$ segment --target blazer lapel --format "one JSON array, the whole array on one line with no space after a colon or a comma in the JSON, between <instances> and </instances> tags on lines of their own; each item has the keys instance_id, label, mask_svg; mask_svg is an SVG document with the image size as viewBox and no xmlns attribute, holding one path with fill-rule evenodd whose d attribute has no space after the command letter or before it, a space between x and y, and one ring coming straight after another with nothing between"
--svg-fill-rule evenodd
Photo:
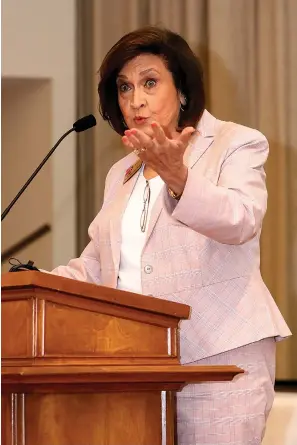
<instances>
[{"instance_id":1,"label":"blazer lapel","mask_svg":"<svg viewBox=\"0 0 297 445\"><path fill-rule=\"evenodd\" d=\"M139 175L142 162L133 154L129 155L129 160L130 160L128 169L125 172L123 179L119 185L119 190L114 201L110 210L111 214L110 219L110 234L112 253L116 274L118 270L120 259L121 237L121 228L122 218L130 197L135 185ZM133 163L131 164L131 159Z\"/></svg>"},{"instance_id":2,"label":"blazer lapel","mask_svg":"<svg viewBox=\"0 0 297 445\"><path fill-rule=\"evenodd\" d=\"M213 143L216 130L217 119L210 114L207 110L205 110L197 126L198 134L194 136L193 140L190 142L188 147L186 151L186 165L191 168L198 162L201 157L210 146Z\"/></svg>"},{"instance_id":3,"label":"blazer lapel","mask_svg":"<svg viewBox=\"0 0 297 445\"><path fill-rule=\"evenodd\" d=\"M190 145L190 151L188 159L186 162L186 165L191 168L196 164L205 152L210 146L213 142L214 140L214 136L204 137L199 134L199 135L195 136L198 138Z\"/></svg>"}]
</instances>

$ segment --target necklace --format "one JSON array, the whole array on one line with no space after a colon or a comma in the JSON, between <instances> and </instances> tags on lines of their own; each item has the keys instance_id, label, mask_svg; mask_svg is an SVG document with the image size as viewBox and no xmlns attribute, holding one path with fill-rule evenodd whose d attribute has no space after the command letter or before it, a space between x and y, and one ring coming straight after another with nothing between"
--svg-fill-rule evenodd
<instances>
[{"instance_id":1,"label":"necklace","mask_svg":"<svg viewBox=\"0 0 297 445\"><path fill-rule=\"evenodd\" d=\"M146 180L146 184L144 189L143 200L143 208L140 219L140 227L142 232L145 232L146 230L147 223L148 217L149 204L150 202L151 191L150 187L149 182L150 181Z\"/></svg>"}]
</instances>

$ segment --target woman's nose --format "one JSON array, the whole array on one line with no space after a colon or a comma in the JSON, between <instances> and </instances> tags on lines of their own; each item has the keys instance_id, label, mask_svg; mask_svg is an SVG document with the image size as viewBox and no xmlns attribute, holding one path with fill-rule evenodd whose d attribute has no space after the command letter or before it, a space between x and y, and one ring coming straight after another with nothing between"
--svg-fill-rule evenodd
<instances>
[{"instance_id":1,"label":"woman's nose","mask_svg":"<svg viewBox=\"0 0 297 445\"><path fill-rule=\"evenodd\" d=\"M145 104L145 100L143 94L141 90L135 89L133 95L131 103L131 107L134 109L138 109L144 106Z\"/></svg>"}]
</instances>

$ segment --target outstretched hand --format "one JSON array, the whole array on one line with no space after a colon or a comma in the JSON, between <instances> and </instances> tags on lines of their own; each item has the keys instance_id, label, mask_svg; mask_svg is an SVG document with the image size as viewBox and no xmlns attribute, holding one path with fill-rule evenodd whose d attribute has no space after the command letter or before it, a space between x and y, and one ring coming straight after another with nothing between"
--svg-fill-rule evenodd
<instances>
[{"instance_id":1,"label":"outstretched hand","mask_svg":"<svg viewBox=\"0 0 297 445\"><path fill-rule=\"evenodd\" d=\"M195 130L193 127L187 127L180 133L170 134L163 129L159 123L155 122L151 123L152 132L152 136L148 135L141 130L134 128L125 131L125 135L122 138L123 143L129 148L133 150L144 163L158 174L171 189L177 194L181 194L185 185L187 177L187 168L184 164L184 154L191 137Z\"/></svg>"}]
</instances>

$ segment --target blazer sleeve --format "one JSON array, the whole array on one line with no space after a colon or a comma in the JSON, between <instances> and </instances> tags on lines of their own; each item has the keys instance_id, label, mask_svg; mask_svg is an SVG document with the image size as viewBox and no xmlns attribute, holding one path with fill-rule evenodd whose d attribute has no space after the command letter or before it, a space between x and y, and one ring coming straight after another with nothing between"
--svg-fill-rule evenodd
<instances>
[{"instance_id":1,"label":"blazer sleeve","mask_svg":"<svg viewBox=\"0 0 297 445\"><path fill-rule=\"evenodd\" d=\"M59 266L51 271L51 273L57 275L78 280L83 281L89 282L97 284L101 284L100 275L100 261L99 254L96 249L93 233L93 228L92 223L89 230L90 241L82 253L79 258L71 259L67 265L63 266Z\"/></svg>"},{"instance_id":2,"label":"blazer sleeve","mask_svg":"<svg viewBox=\"0 0 297 445\"><path fill-rule=\"evenodd\" d=\"M78 258L71 259L67 265L62 265L55 268L50 273L64 277L97 284L101 284L100 271L101 269L99 251L96 247L96 234L97 230L96 221L96 217L89 227L88 233L89 235L90 241L86 247ZM111 174L113 170L113 166L107 175L105 183L104 202L109 187Z\"/></svg>"},{"instance_id":3,"label":"blazer sleeve","mask_svg":"<svg viewBox=\"0 0 297 445\"><path fill-rule=\"evenodd\" d=\"M267 206L267 193L265 179L264 165L267 159L269 148L267 140L260 132L254 130L252 138L236 145L229 151L222 165L217 183L212 182L195 171L195 167L188 169L188 176L185 188L181 198L178 202L172 198L166 192L165 205L172 217L203 235L221 243L230 244L242 244L254 237L260 231Z\"/></svg>"}]
</instances>

